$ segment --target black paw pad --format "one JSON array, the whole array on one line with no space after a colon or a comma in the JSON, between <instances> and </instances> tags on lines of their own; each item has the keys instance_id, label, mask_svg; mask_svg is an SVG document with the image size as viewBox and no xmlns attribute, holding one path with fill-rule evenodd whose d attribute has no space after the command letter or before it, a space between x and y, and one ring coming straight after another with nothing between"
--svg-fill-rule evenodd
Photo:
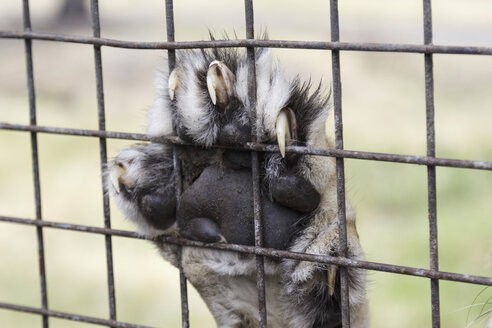
<instances>
[{"instance_id":1,"label":"black paw pad","mask_svg":"<svg viewBox=\"0 0 492 328\"><path fill-rule=\"evenodd\" d=\"M291 172L287 172L276 179L272 186L272 194L275 201L282 205L303 213L310 213L318 207L320 200L320 195L313 185L304 178Z\"/></svg>"},{"instance_id":2,"label":"black paw pad","mask_svg":"<svg viewBox=\"0 0 492 328\"><path fill-rule=\"evenodd\" d=\"M218 224L214 221L210 219L206 218L194 218L187 222L185 226L180 229L181 235L189 239L198 240L204 242L212 243L221 241L221 237L220 228Z\"/></svg>"},{"instance_id":3,"label":"black paw pad","mask_svg":"<svg viewBox=\"0 0 492 328\"><path fill-rule=\"evenodd\" d=\"M164 230L170 227L175 222L176 202L175 192L174 188L168 188L167 192L158 192L146 194L142 196L139 202L139 206L142 213L147 222L155 228Z\"/></svg>"}]
</instances>

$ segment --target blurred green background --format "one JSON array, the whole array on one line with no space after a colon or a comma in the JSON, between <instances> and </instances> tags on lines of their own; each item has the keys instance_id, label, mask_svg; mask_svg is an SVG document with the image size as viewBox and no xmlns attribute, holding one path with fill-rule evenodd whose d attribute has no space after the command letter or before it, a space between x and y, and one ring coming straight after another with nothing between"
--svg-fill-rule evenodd
<instances>
[{"instance_id":1,"label":"blurred green background","mask_svg":"<svg viewBox=\"0 0 492 328\"><path fill-rule=\"evenodd\" d=\"M420 54L343 52L341 56L345 149L418 155L426 155L425 126L424 59ZM426 167L401 164L346 160L347 191L358 213L358 230L368 260L372 261L428 268L428 239ZM437 156L441 157L492 161L492 56L434 55ZM437 191L440 270L490 276L492 271L492 173L485 171L445 168L437 168ZM39 151L43 218L47 220L103 227L102 199L98 140L92 138L39 134ZM97 130L97 111L92 47L88 45L34 41L33 46L38 125ZM179 279L177 270L161 259L151 244L143 241L114 237L113 242L118 320L160 327L180 327ZM106 318L108 314L104 236L44 228L49 305L50 309ZM166 55L165 51L103 48L104 86L108 131L144 132L146 110L153 100L153 76ZM381 0L365 1L345 0L339 2L341 41L421 44L423 40L421 0ZM372 327L431 327L430 282L426 279L370 271L368 291L371 307ZM36 307L40 307L40 298L35 227L0 222L0 301ZM267 29L271 39L310 40L330 40L328 1L255 1L255 27L257 31ZM0 131L0 215L35 218L29 133ZM433 0L434 44L492 46L492 2L485 0ZM121 40L164 41L166 37L164 0L133 1L100 1L102 36ZM240 38L244 37L243 1L174 0L176 40L202 40L208 38L208 30L236 32ZM28 124L29 120L23 40L0 39L0 122ZM485 290L480 286L442 281L440 285L442 327L485 327L485 316L479 316L490 308L491 287ZM274 50L289 76L299 75L317 82L322 78L327 89L331 78L330 51ZM91 35L90 23L60 24L55 18L62 1L31 0L32 25L35 31ZM2 0L0 4L0 30L22 30L21 0ZM0 327L41 327L40 316L0 309ZM191 327L214 327L213 318L190 285ZM114 228L133 230L112 203L112 224ZM92 325L51 318L50 327L94 327ZM113 156L131 142L108 140L109 155ZM327 126L331 134L333 123L331 118Z\"/></svg>"}]
</instances>

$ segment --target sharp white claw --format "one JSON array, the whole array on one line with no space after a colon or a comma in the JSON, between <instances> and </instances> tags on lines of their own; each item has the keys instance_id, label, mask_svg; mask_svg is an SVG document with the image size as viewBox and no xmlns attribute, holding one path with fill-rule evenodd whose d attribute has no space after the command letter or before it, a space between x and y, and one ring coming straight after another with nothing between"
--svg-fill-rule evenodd
<instances>
[{"instance_id":1,"label":"sharp white claw","mask_svg":"<svg viewBox=\"0 0 492 328\"><path fill-rule=\"evenodd\" d=\"M212 73L211 74L211 69L210 67L207 73L207 86L210 97L213 104L216 105L217 100L216 97L216 93L215 91L217 83L217 78L216 74Z\"/></svg>"},{"instance_id":2,"label":"sharp white claw","mask_svg":"<svg viewBox=\"0 0 492 328\"><path fill-rule=\"evenodd\" d=\"M276 131L277 141L282 158L283 157L285 157L285 151L286 141L290 139L291 138L290 131L289 119L287 113L283 110L282 109L277 117L276 124Z\"/></svg>"},{"instance_id":3,"label":"sharp white claw","mask_svg":"<svg viewBox=\"0 0 492 328\"><path fill-rule=\"evenodd\" d=\"M337 266L333 265L329 265L327 272L328 280L329 295L332 296L333 296L335 289L336 280L337 270Z\"/></svg>"},{"instance_id":4,"label":"sharp white claw","mask_svg":"<svg viewBox=\"0 0 492 328\"><path fill-rule=\"evenodd\" d=\"M122 167L118 165L113 165L110 170L110 181L113 187L117 194L119 194L120 190L119 184L121 176L124 174L125 174L125 169Z\"/></svg>"},{"instance_id":5,"label":"sharp white claw","mask_svg":"<svg viewBox=\"0 0 492 328\"><path fill-rule=\"evenodd\" d=\"M177 89L179 82L179 78L178 74L177 69L175 69L170 73L168 81L168 88L169 96L171 100L174 100L175 92L176 88Z\"/></svg>"},{"instance_id":6,"label":"sharp white claw","mask_svg":"<svg viewBox=\"0 0 492 328\"><path fill-rule=\"evenodd\" d=\"M212 102L215 106L218 103L222 105L226 105L228 103L234 92L233 88L234 86L235 76L230 70L223 62L215 60L210 63L206 79L208 91Z\"/></svg>"}]
</instances>

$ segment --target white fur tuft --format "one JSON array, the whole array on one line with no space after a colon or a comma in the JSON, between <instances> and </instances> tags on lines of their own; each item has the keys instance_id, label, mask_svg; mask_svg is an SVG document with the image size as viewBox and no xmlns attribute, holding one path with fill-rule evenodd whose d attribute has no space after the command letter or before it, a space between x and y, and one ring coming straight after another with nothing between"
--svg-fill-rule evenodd
<instances>
[{"instance_id":1,"label":"white fur tuft","mask_svg":"<svg viewBox=\"0 0 492 328\"><path fill-rule=\"evenodd\" d=\"M177 89L176 96L179 120L188 135L192 136L194 141L205 146L209 146L213 144L217 136L219 128L213 119L214 117L213 108L207 100L209 95L204 93L197 79L197 71L209 65L202 54L197 52L184 52L181 61L181 67L182 73L180 81L180 88Z\"/></svg>"},{"instance_id":2,"label":"white fur tuft","mask_svg":"<svg viewBox=\"0 0 492 328\"><path fill-rule=\"evenodd\" d=\"M291 95L291 86L284 76L283 70L281 66L278 62L274 62L269 49L259 56L256 67L257 81L257 125L259 128L259 136L261 141L275 140L275 123L280 110L285 107Z\"/></svg>"},{"instance_id":3,"label":"white fur tuft","mask_svg":"<svg viewBox=\"0 0 492 328\"><path fill-rule=\"evenodd\" d=\"M147 114L147 133L149 136L156 137L170 135L173 133L172 122L172 116L170 100L168 94L168 70L166 68L157 72L155 83L155 98L153 103ZM167 67L167 60L165 65Z\"/></svg>"}]
</instances>

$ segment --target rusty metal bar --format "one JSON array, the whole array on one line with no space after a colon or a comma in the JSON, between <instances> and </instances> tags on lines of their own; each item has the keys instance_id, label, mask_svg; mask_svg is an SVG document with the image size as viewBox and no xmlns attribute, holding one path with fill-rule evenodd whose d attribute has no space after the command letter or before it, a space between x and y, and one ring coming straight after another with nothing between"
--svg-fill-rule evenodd
<instances>
[{"instance_id":1,"label":"rusty metal bar","mask_svg":"<svg viewBox=\"0 0 492 328\"><path fill-rule=\"evenodd\" d=\"M251 151L252 159L252 174L253 194L255 241L255 247L263 247L263 234L262 207L260 195L260 173L258 151ZM248 74L248 88L249 102L251 107L250 114L250 124L252 128L251 137L252 142L257 142L257 128L256 95L256 67L255 48L251 46L247 48ZM256 255L257 290L258 294L259 328L267 328L267 322L266 297L265 286L264 257ZM245 0L246 40L254 40L254 9L252 0Z\"/></svg>"},{"instance_id":2,"label":"rusty metal bar","mask_svg":"<svg viewBox=\"0 0 492 328\"><path fill-rule=\"evenodd\" d=\"M26 39L24 41L25 45L26 63L27 83L29 103L30 124L35 127L37 123L36 106L36 101L33 69L32 48L32 40ZM35 208L35 212L36 220L42 220L42 209L40 185L37 133L31 130L31 148L34 186ZM41 304L43 310L48 310L47 283L44 246L44 237L42 227L38 226L36 230L38 249L38 263L40 280ZM24 29L27 33L31 31L31 24L29 0L23 0L23 19ZM43 315L42 322L43 328L49 328L49 323L48 316Z\"/></svg>"},{"instance_id":3,"label":"rusty metal bar","mask_svg":"<svg viewBox=\"0 0 492 328\"><path fill-rule=\"evenodd\" d=\"M90 44L113 47L135 49L191 49L214 48L246 47L304 49L319 50L359 51L376 52L420 53L458 54L469 55L492 55L492 47L441 45L399 44L381 43L334 42L312 41L280 40L225 40L203 41L159 42L140 42L81 36L24 31L0 31L0 38L19 39L34 39L38 40Z\"/></svg>"},{"instance_id":4,"label":"rusty metal bar","mask_svg":"<svg viewBox=\"0 0 492 328\"><path fill-rule=\"evenodd\" d=\"M286 152L320 156L341 157L346 158L400 163L404 164L427 165L472 169L483 170L492 170L492 162L487 161L451 159L409 155L368 152L336 149L307 147L301 146L286 146ZM99 137L103 136L106 138L142 141L149 141L159 143L166 143L194 147L199 147L185 142L175 136L155 137L150 137L144 134L107 131L62 128L4 123L0 123L0 130L25 131L65 135L71 135L89 137ZM235 146L234 149L247 151L252 150L263 152L279 152L278 146L267 144L249 142L241 146ZM212 147L229 149L233 147L216 145Z\"/></svg>"},{"instance_id":5,"label":"rusty metal bar","mask_svg":"<svg viewBox=\"0 0 492 328\"><path fill-rule=\"evenodd\" d=\"M41 308L37 308L7 303L0 302L0 309L5 309L15 311L24 312L43 315L43 317L52 317L74 321L107 326L121 328L152 328L147 326L139 325L111 320L101 319L82 315L62 312L49 310Z\"/></svg>"},{"instance_id":6,"label":"rusty metal bar","mask_svg":"<svg viewBox=\"0 0 492 328\"><path fill-rule=\"evenodd\" d=\"M180 286L181 312L182 324L182 328L187 328L190 326L189 321L189 308L188 304L187 281L182 264L182 255L183 247L178 247L178 263ZM178 208L182 191L181 164L178 154L177 144L173 144L173 165L175 181L176 199L176 208ZM173 1L171 0L166 0L165 3L166 23L167 42L175 42L175 37L174 18ZM176 63L176 53L174 49L167 49L168 59L168 63L169 75L175 67ZM176 126L177 125L173 124L173 130L175 135L177 135Z\"/></svg>"},{"instance_id":7,"label":"rusty metal bar","mask_svg":"<svg viewBox=\"0 0 492 328\"><path fill-rule=\"evenodd\" d=\"M437 206L436 191L436 167L432 165L427 166L428 192L428 207L429 229L430 268L430 269L438 271L439 267L438 252ZM433 54L424 54L425 70L425 85L426 107L426 124L427 146L427 156L432 158L436 156L435 145L434 94L433 63ZM439 279L431 279L431 298L432 320L432 327L437 328L441 327L440 320ZM430 0L423 0L423 16L424 44L428 45L432 43L432 19L431 4Z\"/></svg>"},{"instance_id":8,"label":"rusty metal bar","mask_svg":"<svg viewBox=\"0 0 492 328\"><path fill-rule=\"evenodd\" d=\"M337 203L337 211L339 236L338 255L346 258L348 254L346 218L345 181L344 157L336 157ZM332 50L332 75L333 97L335 128L335 144L337 150L343 150L343 131L342 108L342 94L340 64L340 54L339 50ZM348 274L347 267L339 267L340 281L340 303L342 318L342 327L346 328L350 328L350 314ZM330 15L331 37L331 42L339 42L339 23L338 0L330 0Z\"/></svg>"},{"instance_id":9,"label":"rusty metal bar","mask_svg":"<svg viewBox=\"0 0 492 328\"><path fill-rule=\"evenodd\" d=\"M340 257L302 253L252 246L222 243L209 244L177 237L169 236L158 236L159 240L163 242L179 245L197 247L203 247L271 257L276 258L286 258L295 260L316 262L369 270L385 272L426 278L437 279L459 282L488 286L492 286L492 278L465 274L445 272L429 269L402 266L382 263L372 262ZM56 222L4 216L0 216L0 222L12 223L75 231L116 236L146 240L152 240L132 231L121 230Z\"/></svg>"},{"instance_id":10,"label":"rusty metal bar","mask_svg":"<svg viewBox=\"0 0 492 328\"><path fill-rule=\"evenodd\" d=\"M105 120L105 108L103 82L101 45L94 45L94 56L96 83L98 118L98 127L99 131L105 131L106 127ZM116 321L116 303L114 277L112 244L111 235L105 235L105 242L107 274L109 310L110 320ZM107 166L107 147L106 138L101 136L99 140L101 169L104 222L104 228L111 228L109 194L106 189L105 176L104 171ZM91 0L91 14L93 37L100 38L100 24L98 0Z\"/></svg>"},{"instance_id":11,"label":"rusty metal bar","mask_svg":"<svg viewBox=\"0 0 492 328\"><path fill-rule=\"evenodd\" d=\"M173 0L166 0L165 3L166 23L167 41L173 43L175 42L175 34L174 19ZM168 49L167 53L168 55L168 61L170 73L174 69L176 61L176 56L175 49Z\"/></svg>"}]
</instances>

